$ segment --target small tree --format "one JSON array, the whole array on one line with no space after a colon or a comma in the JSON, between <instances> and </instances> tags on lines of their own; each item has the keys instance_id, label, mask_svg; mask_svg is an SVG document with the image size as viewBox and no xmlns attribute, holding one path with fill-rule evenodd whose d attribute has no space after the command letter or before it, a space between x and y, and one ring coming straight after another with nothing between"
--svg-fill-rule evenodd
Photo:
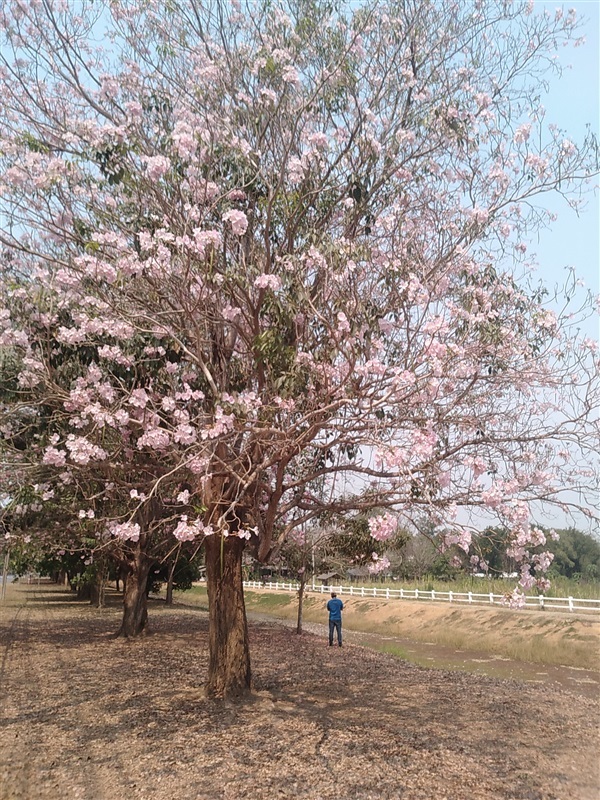
<instances>
[{"instance_id":1,"label":"small tree","mask_svg":"<svg viewBox=\"0 0 600 800\"><path fill-rule=\"evenodd\" d=\"M302 634L303 605L306 587L310 579L314 580L315 571L318 564L322 563L323 551L334 534L334 529L329 525L318 526L314 525L293 529L281 550L281 557L293 574L297 576L299 584L296 634Z\"/></svg>"}]
</instances>

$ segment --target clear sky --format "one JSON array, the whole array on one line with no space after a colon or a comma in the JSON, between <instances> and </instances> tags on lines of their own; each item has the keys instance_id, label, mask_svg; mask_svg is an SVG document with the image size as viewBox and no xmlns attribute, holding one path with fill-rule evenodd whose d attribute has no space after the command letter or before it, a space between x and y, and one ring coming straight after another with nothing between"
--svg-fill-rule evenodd
<instances>
[{"instance_id":1,"label":"clear sky","mask_svg":"<svg viewBox=\"0 0 600 800\"><path fill-rule=\"evenodd\" d=\"M581 32L586 38L585 46L565 48L561 54L562 66L571 65L560 77L550 78L550 92L544 102L547 112L546 122L554 122L564 129L574 141L579 142L585 137L588 124L600 140L600 0L574 0L566 7L576 7L579 18L586 18ZM538 256L540 278L551 285L564 283L565 268L572 266L577 274L596 295L600 293L600 194L598 188L599 181L595 180L593 189L587 197L587 207L578 215L559 197L552 198L547 205L559 215L551 230L543 230L532 246ZM536 12L548 9L552 14L562 4L539 1L534 3ZM598 323L590 321L586 331L590 336L599 337Z\"/></svg>"}]
</instances>

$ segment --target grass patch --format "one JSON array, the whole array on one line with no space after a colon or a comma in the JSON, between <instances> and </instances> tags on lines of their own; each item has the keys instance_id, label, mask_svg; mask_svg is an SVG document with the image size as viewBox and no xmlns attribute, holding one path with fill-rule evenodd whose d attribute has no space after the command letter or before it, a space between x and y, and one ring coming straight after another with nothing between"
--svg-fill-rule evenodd
<instances>
[{"instance_id":1,"label":"grass patch","mask_svg":"<svg viewBox=\"0 0 600 800\"><path fill-rule=\"evenodd\" d=\"M414 657L410 655L406 649L400 645L385 643L375 645L369 642L368 646L372 649L388 654L389 654L407 661L414 661Z\"/></svg>"},{"instance_id":2,"label":"grass patch","mask_svg":"<svg viewBox=\"0 0 600 800\"><path fill-rule=\"evenodd\" d=\"M283 593L259 593L246 590L244 594L246 607L250 610L265 611L276 609L280 609L290 603L290 596Z\"/></svg>"}]
</instances>

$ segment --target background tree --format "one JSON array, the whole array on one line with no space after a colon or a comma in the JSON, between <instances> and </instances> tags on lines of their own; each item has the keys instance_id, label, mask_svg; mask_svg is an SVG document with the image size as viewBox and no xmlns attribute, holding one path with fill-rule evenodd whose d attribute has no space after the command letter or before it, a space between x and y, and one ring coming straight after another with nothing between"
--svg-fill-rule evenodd
<instances>
[{"instance_id":1,"label":"background tree","mask_svg":"<svg viewBox=\"0 0 600 800\"><path fill-rule=\"evenodd\" d=\"M369 513L362 512L355 515L332 520L333 533L327 540L323 556L329 567L345 572L349 567L367 566L372 575L386 571L390 564L388 556L395 552L400 551L408 540L409 534L397 526L391 517L391 529L389 535L380 540L374 539L372 534L380 519L381 511L374 510Z\"/></svg>"},{"instance_id":2,"label":"background tree","mask_svg":"<svg viewBox=\"0 0 600 800\"><path fill-rule=\"evenodd\" d=\"M303 605L306 587L311 578L314 586L314 577L317 571L322 568L325 555L332 537L336 535L335 530L331 524L314 524L292 529L288 537L283 543L279 551L281 558L290 571L291 575L296 577L299 583L296 634L302 634Z\"/></svg>"},{"instance_id":3,"label":"background tree","mask_svg":"<svg viewBox=\"0 0 600 800\"><path fill-rule=\"evenodd\" d=\"M551 569L551 575L559 575L569 578L578 578L585 581L598 581L600 577L600 541L595 537L573 528L556 530L557 536L553 538L549 537L548 549L554 556Z\"/></svg>"},{"instance_id":4,"label":"background tree","mask_svg":"<svg viewBox=\"0 0 600 800\"><path fill-rule=\"evenodd\" d=\"M152 569L150 577L150 591L156 593L160 591L163 584L165 584L165 600L168 605L173 604L173 591L187 591L191 589L194 582L199 580L201 576L197 548L190 552L185 551L180 542Z\"/></svg>"},{"instance_id":5,"label":"background tree","mask_svg":"<svg viewBox=\"0 0 600 800\"><path fill-rule=\"evenodd\" d=\"M577 319L547 307L544 291L529 278L524 239L549 218L535 203L546 191L577 192L595 169L594 141L576 144L544 120L539 93L558 47L576 38L575 12L553 18L510 3L369 2L185 3L84 2L78 7L9 1L3 7L0 197L5 220L0 344L21 366L1 423L7 450L16 462L53 468L56 476L80 466L121 490L138 491L136 507L120 502L107 513L107 536L135 544L161 525L184 491L187 503L172 521L179 540L205 539L210 624L209 695L247 692L251 673L242 585L242 551L249 540L262 561L295 529L328 512L355 514L373 507L389 509L374 520L370 534L379 542L423 512L444 530L448 543L469 548L473 529L462 524L459 508L484 509L508 529L511 557L528 562L531 502L572 504L571 497L591 497L594 476L579 465L598 451L598 383L591 343L576 340ZM89 363L70 379L62 371L69 346L89 353ZM137 577L145 573L143 550L132 546ZM31 424L37 429L24 454L19 446Z\"/></svg>"}]
</instances>

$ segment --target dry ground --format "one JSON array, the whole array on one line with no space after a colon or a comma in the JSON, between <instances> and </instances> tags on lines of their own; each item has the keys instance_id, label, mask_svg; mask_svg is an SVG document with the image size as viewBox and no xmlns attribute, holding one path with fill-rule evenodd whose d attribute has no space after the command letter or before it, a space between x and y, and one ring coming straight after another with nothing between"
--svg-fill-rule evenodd
<instances>
[{"instance_id":1,"label":"dry ground","mask_svg":"<svg viewBox=\"0 0 600 800\"><path fill-rule=\"evenodd\" d=\"M597 762L599 709L597 700L555 688L418 667L355 645L328 648L321 637L297 637L290 629L263 621L250 626L256 694L241 704L202 700L201 687L207 663L207 615L195 609L151 607L152 634L135 643L110 638L118 623L118 608L94 611L55 586L17 586L9 589L8 602L0 610L0 800L47 800L66 795L70 800L190 800L300 798L307 800L444 800L598 800L600 785Z\"/></svg>"}]
</instances>

